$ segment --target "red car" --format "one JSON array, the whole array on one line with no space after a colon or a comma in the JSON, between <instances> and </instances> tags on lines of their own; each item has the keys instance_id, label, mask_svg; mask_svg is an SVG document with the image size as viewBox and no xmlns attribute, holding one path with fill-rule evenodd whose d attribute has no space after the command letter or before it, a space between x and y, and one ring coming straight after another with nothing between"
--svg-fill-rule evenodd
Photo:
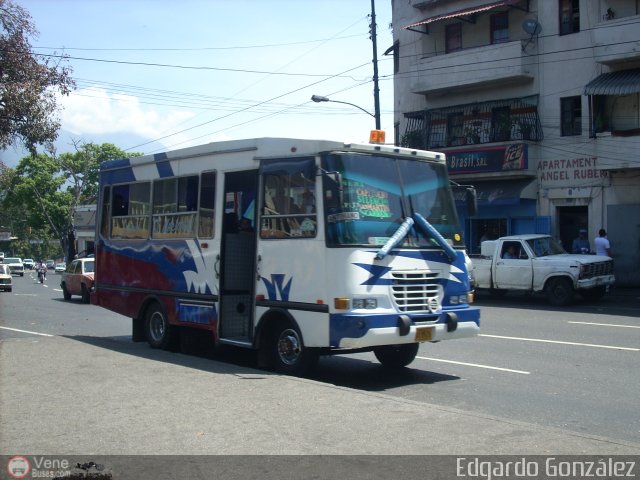
<instances>
[{"instance_id":1,"label":"red car","mask_svg":"<svg viewBox=\"0 0 640 480\"><path fill-rule=\"evenodd\" d=\"M81 296L84 303L89 303L90 297L90 293L94 284L94 258L82 258L73 260L62 275L61 284L64 299L69 301L72 295L77 295Z\"/></svg>"}]
</instances>

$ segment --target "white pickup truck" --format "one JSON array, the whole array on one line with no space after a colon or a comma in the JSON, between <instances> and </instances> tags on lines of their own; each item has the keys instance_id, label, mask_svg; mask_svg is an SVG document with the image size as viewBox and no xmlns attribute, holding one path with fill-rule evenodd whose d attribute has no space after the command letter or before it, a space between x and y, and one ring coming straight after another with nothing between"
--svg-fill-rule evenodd
<instances>
[{"instance_id":1,"label":"white pickup truck","mask_svg":"<svg viewBox=\"0 0 640 480\"><path fill-rule=\"evenodd\" d=\"M502 237L497 240L481 242L481 255L472 257L474 269L475 285L477 289L487 289L496 294L502 294L508 291L541 292L545 294L549 302L554 305L567 305L573 301L576 292L586 299L595 301L601 298L606 292L607 287L615 282L612 259L604 256L567 254L560 244L548 235L536 235L532 234Z\"/></svg>"}]
</instances>

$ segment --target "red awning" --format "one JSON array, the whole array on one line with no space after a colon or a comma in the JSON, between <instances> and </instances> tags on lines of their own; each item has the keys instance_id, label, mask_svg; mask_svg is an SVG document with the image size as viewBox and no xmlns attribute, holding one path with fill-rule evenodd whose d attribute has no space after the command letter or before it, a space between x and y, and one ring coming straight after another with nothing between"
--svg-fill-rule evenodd
<instances>
[{"instance_id":1,"label":"red awning","mask_svg":"<svg viewBox=\"0 0 640 480\"><path fill-rule=\"evenodd\" d=\"M431 23L443 20L471 15L504 6L512 5L517 3L521 0L502 0L480 6L474 7L426 18L418 22L413 23L403 28L407 29L423 25L427 25Z\"/></svg>"}]
</instances>

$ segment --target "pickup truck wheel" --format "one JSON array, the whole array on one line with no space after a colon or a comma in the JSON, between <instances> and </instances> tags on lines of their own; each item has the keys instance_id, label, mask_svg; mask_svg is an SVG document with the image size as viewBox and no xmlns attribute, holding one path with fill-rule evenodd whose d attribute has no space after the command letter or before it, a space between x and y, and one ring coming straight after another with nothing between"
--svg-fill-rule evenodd
<instances>
[{"instance_id":1,"label":"pickup truck wheel","mask_svg":"<svg viewBox=\"0 0 640 480\"><path fill-rule=\"evenodd\" d=\"M373 352L377 359L383 366L391 368L401 368L410 364L415 358L418 352L419 347L419 343L410 343L412 344L388 345L374 348Z\"/></svg>"},{"instance_id":2,"label":"pickup truck wheel","mask_svg":"<svg viewBox=\"0 0 640 480\"><path fill-rule=\"evenodd\" d=\"M574 295L574 291L570 281L564 278L555 278L548 281L545 291L549 303L556 306L566 306L572 302Z\"/></svg>"},{"instance_id":3,"label":"pickup truck wheel","mask_svg":"<svg viewBox=\"0 0 640 480\"><path fill-rule=\"evenodd\" d=\"M606 293L606 286L601 286L590 289L586 290L580 290L580 295L585 301L590 302L596 302L600 300Z\"/></svg>"}]
</instances>

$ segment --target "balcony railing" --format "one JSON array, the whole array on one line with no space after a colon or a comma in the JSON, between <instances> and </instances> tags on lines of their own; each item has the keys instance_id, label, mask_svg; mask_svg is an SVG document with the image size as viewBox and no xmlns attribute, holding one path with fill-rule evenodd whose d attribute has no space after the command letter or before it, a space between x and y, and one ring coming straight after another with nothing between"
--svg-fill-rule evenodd
<instances>
[{"instance_id":1,"label":"balcony railing","mask_svg":"<svg viewBox=\"0 0 640 480\"><path fill-rule=\"evenodd\" d=\"M538 96L517 99L501 100L405 113L407 125L400 144L411 148L430 149L511 141L542 141L543 133L537 109Z\"/></svg>"}]
</instances>

